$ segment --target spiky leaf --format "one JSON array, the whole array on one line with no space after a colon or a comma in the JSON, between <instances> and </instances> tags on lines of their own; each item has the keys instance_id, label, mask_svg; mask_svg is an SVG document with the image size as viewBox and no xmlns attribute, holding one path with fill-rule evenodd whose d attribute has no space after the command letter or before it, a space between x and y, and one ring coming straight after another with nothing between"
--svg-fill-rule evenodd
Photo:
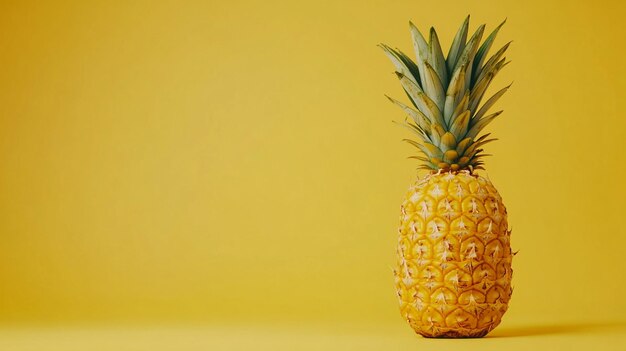
<instances>
[{"instance_id":1,"label":"spiky leaf","mask_svg":"<svg viewBox=\"0 0 626 351\"><path fill-rule=\"evenodd\" d=\"M472 78L475 80L480 72L480 69L484 61L486 56L494 41L501 27L506 23L506 18L500 25L496 27L483 43L478 50L475 57L473 64L473 73Z\"/></svg>"},{"instance_id":2,"label":"spiky leaf","mask_svg":"<svg viewBox=\"0 0 626 351\"><path fill-rule=\"evenodd\" d=\"M410 96L416 107L428 118L431 123L439 123L443 125L443 117L436 104L416 85L411 80L399 73L397 73L398 76L402 85L405 90Z\"/></svg>"},{"instance_id":3,"label":"spiky leaf","mask_svg":"<svg viewBox=\"0 0 626 351\"><path fill-rule=\"evenodd\" d=\"M495 76L508 62L505 62L505 58L501 59L494 68L481 79L479 78L477 84L472 92L470 96L470 101L469 108L473 111L475 111L479 105L481 100L489 85Z\"/></svg>"},{"instance_id":4,"label":"spiky leaf","mask_svg":"<svg viewBox=\"0 0 626 351\"><path fill-rule=\"evenodd\" d=\"M448 150L455 149L457 144L457 142L456 138L452 133L448 132L446 132L441 138L440 144L439 145L440 149L444 152Z\"/></svg>"},{"instance_id":5,"label":"spiky leaf","mask_svg":"<svg viewBox=\"0 0 626 351\"><path fill-rule=\"evenodd\" d=\"M469 14L465 19L463 23L458 30L455 36L452 44L450 48L446 59L446 63L449 74L452 74L459 58L465 47L466 42L470 17Z\"/></svg>"},{"instance_id":6,"label":"spiky leaf","mask_svg":"<svg viewBox=\"0 0 626 351\"><path fill-rule=\"evenodd\" d=\"M487 125L503 112L504 111L499 111L484 117L474 123L470 128L466 135L466 137L475 138L480 131Z\"/></svg>"},{"instance_id":7,"label":"spiky leaf","mask_svg":"<svg viewBox=\"0 0 626 351\"><path fill-rule=\"evenodd\" d=\"M502 24L493 31L481 45L485 26L481 24L468 41L469 15L459 29L445 59L436 31L431 27L428 44L414 24L410 23L411 36L416 54L416 62L398 49L392 49L385 45L381 46L396 68L396 73L404 90L415 108L393 99L388 98L409 116L402 125L418 137L418 140L405 140L417 148L425 155L412 157L423 162L422 169L441 169L455 171L466 169L471 171L481 168L485 155L481 146L494 140L486 138L490 133L480 135L483 129L503 111L485 116L498 99L507 91L508 87L503 88L492 96L480 107L481 100L495 76L507 63L503 55L511 43L506 44L487 60L488 53Z\"/></svg>"},{"instance_id":8,"label":"spiky leaf","mask_svg":"<svg viewBox=\"0 0 626 351\"><path fill-rule=\"evenodd\" d=\"M475 83L480 80L482 76L483 76L487 73L492 71L493 67L499 62L506 52L511 43L512 42L508 42L493 55L487 61L482 67L480 72L478 73L478 77L474 80L474 84Z\"/></svg>"},{"instance_id":9,"label":"spiky leaf","mask_svg":"<svg viewBox=\"0 0 626 351\"><path fill-rule=\"evenodd\" d=\"M440 111L444 111L445 94L444 89L440 80L437 74L432 66L426 61L425 65L425 69L426 67L423 83L424 92L434 101Z\"/></svg>"},{"instance_id":10,"label":"spiky leaf","mask_svg":"<svg viewBox=\"0 0 626 351\"><path fill-rule=\"evenodd\" d=\"M453 121L451 126L450 127L450 131L451 131L453 135L458 136L459 138L465 135L468 130L469 123L470 119L470 110L467 110L461 114Z\"/></svg>"},{"instance_id":11,"label":"spiky leaf","mask_svg":"<svg viewBox=\"0 0 626 351\"><path fill-rule=\"evenodd\" d=\"M438 124L433 124L432 123L430 133L431 131L431 137L430 139L434 145L439 145L441 140L441 136L446 133L445 132Z\"/></svg>"},{"instance_id":12,"label":"spiky leaf","mask_svg":"<svg viewBox=\"0 0 626 351\"><path fill-rule=\"evenodd\" d=\"M399 56L400 54L391 48L383 44L379 44L379 46L390 60L393 64L397 72L402 74L415 83L419 85L419 77L414 76L411 71Z\"/></svg>"},{"instance_id":13,"label":"spiky leaf","mask_svg":"<svg viewBox=\"0 0 626 351\"><path fill-rule=\"evenodd\" d=\"M398 49L395 49L395 53L396 52L398 57L402 62L409 70L413 76L414 77L416 78L416 82L421 86L421 80L419 72L419 69L416 63L407 55Z\"/></svg>"},{"instance_id":14,"label":"spiky leaf","mask_svg":"<svg viewBox=\"0 0 626 351\"><path fill-rule=\"evenodd\" d=\"M420 111L412 108L399 101L396 100L386 95L385 95L390 101L401 108L408 115L412 118L416 125L425 130L428 130L430 127L430 123L427 117Z\"/></svg>"},{"instance_id":15,"label":"spiky leaf","mask_svg":"<svg viewBox=\"0 0 626 351\"><path fill-rule=\"evenodd\" d=\"M431 65L437 73L439 79L444 87L448 82L448 76L446 64L437 34L434 28L431 27L430 31L429 46L429 61ZM440 107L443 108L443 106Z\"/></svg>"},{"instance_id":16,"label":"spiky leaf","mask_svg":"<svg viewBox=\"0 0 626 351\"><path fill-rule=\"evenodd\" d=\"M485 26L483 23L476 31L472 36L465 47L459 59L456 63L454 70L460 69L462 66L466 66L466 71L465 73L467 78L465 80L466 84L465 88L468 89L470 88L471 75L472 61L477 50L484 31Z\"/></svg>"},{"instance_id":17,"label":"spiky leaf","mask_svg":"<svg viewBox=\"0 0 626 351\"><path fill-rule=\"evenodd\" d=\"M467 89L461 100L457 105L457 106L452 114L449 119L449 125L458 118L459 115L469 109L469 105L470 91L468 90Z\"/></svg>"},{"instance_id":18,"label":"spiky leaf","mask_svg":"<svg viewBox=\"0 0 626 351\"><path fill-rule=\"evenodd\" d=\"M495 103L510 87L512 85L510 84L497 92L483 104L481 108L477 111L473 117L473 119L480 119Z\"/></svg>"},{"instance_id":19,"label":"spiky leaf","mask_svg":"<svg viewBox=\"0 0 626 351\"><path fill-rule=\"evenodd\" d=\"M457 144L456 150L458 154L463 155L468 146L472 143L472 139L470 138L466 138L462 140Z\"/></svg>"},{"instance_id":20,"label":"spiky leaf","mask_svg":"<svg viewBox=\"0 0 626 351\"><path fill-rule=\"evenodd\" d=\"M456 151L457 150L449 150L445 152L443 158L444 161L451 164L457 161L459 155L458 154Z\"/></svg>"},{"instance_id":21,"label":"spiky leaf","mask_svg":"<svg viewBox=\"0 0 626 351\"><path fill-rule=\"evenodd\" d=\"M425 68L424 64L428 59L429 53L429 49L428 44L421 33L415 25L411 22L409 22L410 30L412 38L414 49L416 56L417 60L416 60L420 75L422 77L424 76Z\"/></svg>"},{"instance_id":22,"label":"spiky leaf","mask_svg":"<svg viewBox=\"0 0 626 351\"><path fill-rule=\"evenodd\" d=\"M465 66L461 66L460 69L456 70L454 74L451 79L446 92L446 96L444 106L444 118L447 124L449 124L450 119L456 107L462 98L465 91L466 91L465 86L466 86L465 81Z\"/></svg>"}]
</instances>

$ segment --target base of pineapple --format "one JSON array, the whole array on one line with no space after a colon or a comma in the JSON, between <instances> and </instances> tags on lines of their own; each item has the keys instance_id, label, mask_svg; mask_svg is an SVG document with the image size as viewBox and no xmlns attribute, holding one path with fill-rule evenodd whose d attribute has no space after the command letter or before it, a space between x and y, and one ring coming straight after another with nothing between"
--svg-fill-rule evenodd
<instances>
[{"instance_id":1,"label":"base of pineapple","mask_svg":"<svg viewBox=\"0 0 626 351\"><path fill-rule=\"evenodd\" d=\"M436 324L418 324L409 322L410 325L416 333L426 338L480 338L486 336L491 331L499 325L501 321L500 318L496 318L487 323L483 324L475 325L471 328L459 326L439 326Z\"/></svg>"},{"instance_id":2,"label":"base of pineapple","mask_svg":"<svg viewBox=\"0 0 626 351\"><path fill-rule=\"evenodd\" d=\"M490 328L482 330L457 330L439 331L433 332L417 331L417 335L418 334L426 338L481 338L487 335L493 328Z\"/></svg>"},{"instance_id":3,"label":"base of pineapple","mask_svg":"<svg viewBox=\"0 0 626 351\"><path fill-rule=\"evenodd\" d=\"M409 316L407 320L412 329L418 334L426 338L480 338L485 336L500 324L502 315L506 312L506 306L500 305L501 309L487 309L488 313L482 316L487 317L483 322L475 320L473 321L468 318L461 323L456 323L439 319L434 319L432 316L426 316L424 320L428 320L431 322L420 323L416 321L421 319L414 319ZM438 318L436 314L434 318ZM448 315L453 317L453 314Z\"/></svg>"},{"instance_id":4,"label":"base of pineapple","mask_svg":"<svg viewBox=\"0 0 626 351\"><path fill-rule=\"evenodd\" d=\"M456 331L452 331L444 333L439 334L435 334L417 333L425 338L434 339L452 339L469 338L467 339L476 338L481 338L489 333L489 330L483 330L483 331L471 333L467 334Z\"/></svg>"}]
</instances>

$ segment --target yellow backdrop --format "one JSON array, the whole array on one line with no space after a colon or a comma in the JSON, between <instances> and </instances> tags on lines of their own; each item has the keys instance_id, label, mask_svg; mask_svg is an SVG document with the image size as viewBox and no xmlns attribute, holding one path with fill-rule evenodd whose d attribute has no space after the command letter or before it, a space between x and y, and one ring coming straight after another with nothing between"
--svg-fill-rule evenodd
<instances>
[{"instance_id":1,"label":"yellow backdrop","mask_svg":"<svg viewBox=\"0 0 626 351\"><path fill-rule=\"evenodd\" d=\"M382 94L404 98L391 66L376 44L384 42L410 52L409 18L424 30L435 25L446 47L466 14L472 14L471 28L486 22L489 30L508 17L495 46L514 40L508 54L513 63L500 73L493 87L515 83L498 105L506 111L489 129L501 140L489 146L488 173L506 201L513 230L515 291L504 324L620 320L626 316L624 269L625 166L626 90L624 5L617 1L437 1L315 1L100 2L70 1L33 2L3 1L0 9L0 321L7 324L106 321L138 322L327 321L393 323L408 330L398 313L391 272L401 197L415 176L415 163L405 158L415 152L399 140L407 135L390 121L404 117Z\"/></svg>"}]
</instances>

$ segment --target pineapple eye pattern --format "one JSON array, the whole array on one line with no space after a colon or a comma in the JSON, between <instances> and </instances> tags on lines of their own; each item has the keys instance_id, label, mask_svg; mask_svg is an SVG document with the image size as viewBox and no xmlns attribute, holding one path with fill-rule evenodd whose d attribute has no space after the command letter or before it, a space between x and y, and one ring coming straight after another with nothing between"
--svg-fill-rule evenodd
<instances>
[{"instance_id":1,"label":"pineapple eye pattern","mask_svg":"<svg viewBox=\"0 0 626 351\"><path fill-rule=\"evenodd\" d=\"M508 241L509 233L505 207L490 181L479 176L461 172L455 174L451 173L429 174L419 186L412 186L402 206L403 210L400 220L399 232L403 233L399 242L396 286L399 296L406 297L400 302L402 313L411 321L410 325L420 334L430 337L440 337L483 336L498 325L507 308L511 294L512 254ZM458 194L458 188L467 189L457 201L448 191ZM441 195L436 191L439 200L435 199L432 189L440 189ZM456 210L450 210L452 201L456 201ZM420 196L414 196L419 191Z\"/></svg>"}]
</instances>

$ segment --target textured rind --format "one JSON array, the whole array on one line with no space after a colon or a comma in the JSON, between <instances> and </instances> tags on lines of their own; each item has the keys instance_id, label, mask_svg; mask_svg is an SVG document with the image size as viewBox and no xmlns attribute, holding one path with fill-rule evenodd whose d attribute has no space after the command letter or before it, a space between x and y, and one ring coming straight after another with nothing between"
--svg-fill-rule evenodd
<instances>
[{"instance_id":1,"label":"textured rind","mask_svg":"<svg viewBox=\"0 0 626 351\"><path fill-rule=\"evenodd\" d=\"M416 332L426 337L482 337L496 327L507 309L512 290L511 286L512 270L511 266L512 256L506 209L498 192L488 179L465 172L453 173L449 172L428 175L411 186L401 207L398 247L398 262L394 271L396 288L402 315Z\"/></svg>"}]
</instances>

